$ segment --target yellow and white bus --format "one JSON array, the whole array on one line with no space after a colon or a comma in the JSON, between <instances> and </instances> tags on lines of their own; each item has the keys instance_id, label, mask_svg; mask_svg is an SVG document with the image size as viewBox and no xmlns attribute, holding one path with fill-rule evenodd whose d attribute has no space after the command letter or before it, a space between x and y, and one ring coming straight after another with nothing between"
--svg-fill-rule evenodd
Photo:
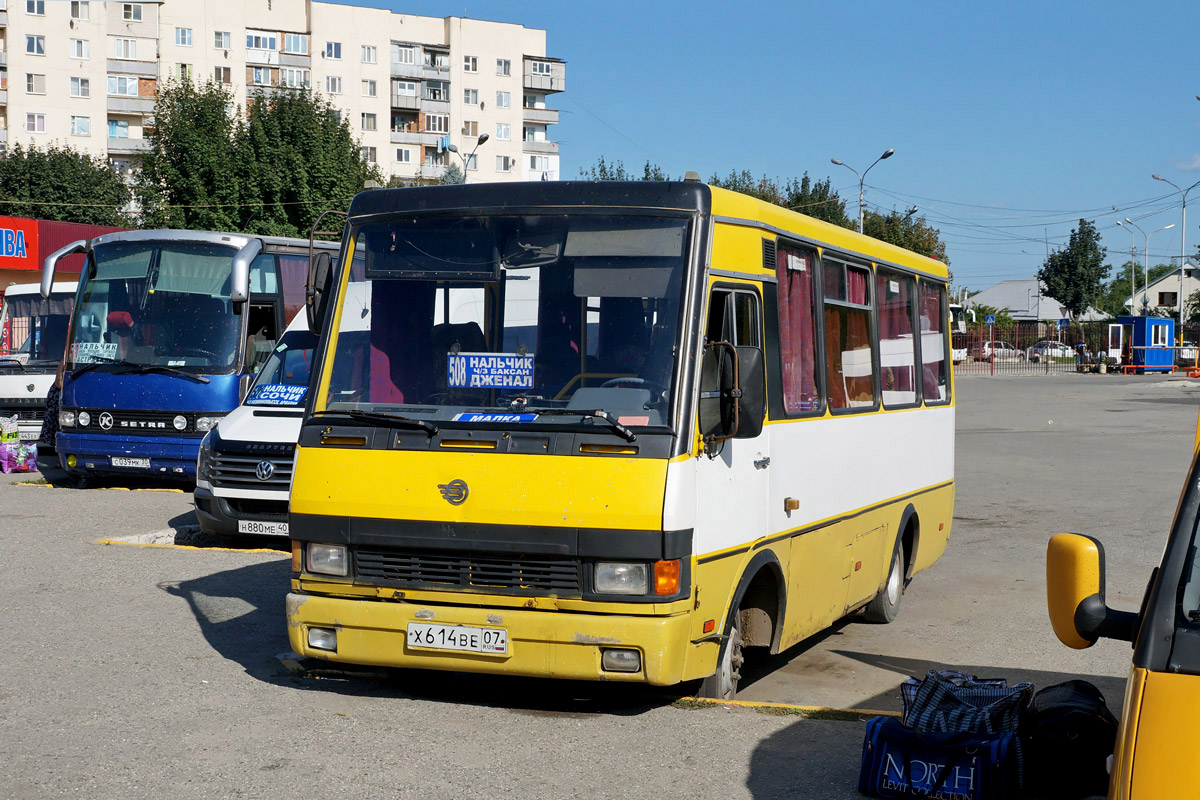
<instances>
[{"instance_id":1,"label":"yellow and white bus","mask_svg":"<svg viewBox=\"0 0 1200 800\"><path fill-rule=\"evenodd\" d=\"M908 581L943 554L952 520L954 414L944 264L736 193L688 182L488 184L365 192L352 201L340 264L362 261L361 272L313 264L312 325L323 334L296 458L290 505L293 575L286 607L292 648L301 655L361 664L671 685L698 678L706 696L733 697L746 647L779 652L859 609L873 622L894 619Z\"/></svg>"}]
</instances>

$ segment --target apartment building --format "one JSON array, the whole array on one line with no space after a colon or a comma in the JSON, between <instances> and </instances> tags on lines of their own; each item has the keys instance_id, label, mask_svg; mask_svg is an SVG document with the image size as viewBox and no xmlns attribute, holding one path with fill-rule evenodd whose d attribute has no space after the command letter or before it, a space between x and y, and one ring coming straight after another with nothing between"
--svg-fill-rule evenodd
<instances>
[{"instance_id":1,"label":"apartment building","mask_svg":"<svg viewBox=\"0 0 1200 800\"><path fill-rule=\"evenodd\" d=\"M146 147L146 130L151 127L159 82L172 77L227 85L243 110L247 100L307 87L328 97L343 114L361 145L363 158L379 165L385 175L416 181L439 179L453 160L471 181L558 180L560 155L549 129L559 121L552 97L565 89L565 61L546 56L546 32L517 24L399 14L387 10L304 0L142 0L133 3L86 0L0 0L0 142L46 145L53 141L105 157L122 173L131 170Z\"/></svg>"}]
</instances>

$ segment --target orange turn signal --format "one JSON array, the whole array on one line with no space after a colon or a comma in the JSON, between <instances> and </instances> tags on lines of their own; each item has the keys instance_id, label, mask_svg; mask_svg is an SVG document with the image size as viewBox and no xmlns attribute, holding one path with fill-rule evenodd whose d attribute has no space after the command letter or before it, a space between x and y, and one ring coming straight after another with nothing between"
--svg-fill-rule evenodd
<instances>
[{"instance_id":1,"label":"orange turn signal","mask_svg":"<svg viewBox=\"0 0 1200 800\"><path fill-rule=\"evenodd\" d=\"M655 594L662 595L673 595L679 591L680 581L681 563L679 559L665 560L656 561L654 567L654 574Z\"/></svg>"},{"instance_id":2,"label":"orange turn signal","mask_svg":"<svg viewBox=\"0 0 1200 800\"><path fill-rule=\"evenodd\" d=\"M303 546L301 542L295 541L291 541L292 555L292 573L300 573L302 570L302 564Z\"/></svg>"},{"instance_id":3,"label":"orange turn signal","mask_svg":"<svg viewBox=\"0 0 1200 800\"><path fill-rule=\"evenodd\" d=\"M703 632L706 634L713 632L715 628L715 620L708 620L703 623Z\"/></svg>"}]
</instances>

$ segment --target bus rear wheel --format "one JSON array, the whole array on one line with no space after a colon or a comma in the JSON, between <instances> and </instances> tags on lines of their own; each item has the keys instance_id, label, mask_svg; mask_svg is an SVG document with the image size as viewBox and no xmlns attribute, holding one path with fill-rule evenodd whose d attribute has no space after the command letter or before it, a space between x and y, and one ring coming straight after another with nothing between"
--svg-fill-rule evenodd
<instances>
[{"instance_id":1,"label":"bus rear wheel","mask_svg":"<svg viewBox=\"0 0 1200 800\"><path fill-rule=\"evenodd\" d=\"M702 680L698 693L699 697L723 700L730 700L735 697L741 676L740 671L744 663L744 653L740 613L740 609L735 609L731 612L732 620L728 636L719 659L716 673Z\"/></svg>"},{"instance_id":2,"label":"bus rear wheel","mask_svg":"<svg viewBox=\"0 0 1200 800\"><path fill-rule=\"evenodd\" d=\"M869 622L877 624L886 624L895 620L899 613L904 589L905 560L903 546L896 546L887 580L877 595L866 607L864 613L864 619Z\"/></svg>"}]
</instances>

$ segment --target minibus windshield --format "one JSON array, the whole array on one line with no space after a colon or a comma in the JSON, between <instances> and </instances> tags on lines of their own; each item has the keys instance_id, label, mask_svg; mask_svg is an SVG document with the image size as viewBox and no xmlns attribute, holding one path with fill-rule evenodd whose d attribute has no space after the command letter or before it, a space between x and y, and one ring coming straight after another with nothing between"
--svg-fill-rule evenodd
<instances>
[{"instance_id":1,"label":"minibus windshield","mask_svg":"<svg viewBox=\"0 0 1200 800\"><path fill-rule=\"evenodd\" d=\"M363 281L351 280L343 298L325 403L328 412L371 411L456 423L602 424L593 415L602 410L626 427L670 425L690 218L619 213L545 215L407 216L361 225L353 231L357 257L365 259Z\"/></svg>"},{"instance_id":2,"label":"minibus windshield","mask_svg":"<svg viewBox=\"0 0 1200 800\"><path fill-rule=\"evenodd\" d=\"M211 243L180 241L129 241L97 245L88 261L67 354L68 368L89 363L119 361L124 365L173 367L190 371L229 372L238 364L241 316L234 315L230 298L232 264L237 248Z\"/></svg>"},{"instance_id":3,"label":"minibus windshield","mask_svg":"<svg viewBox=\"0 0 1200 800\"><path fill-rule=\"evenodd\" d=\"M301 407L305 403L314 349L318 338L308 330L289 330L281 339L259 373L245 400L246 405L263 406Z\"/></svg>"}]
</instances>

